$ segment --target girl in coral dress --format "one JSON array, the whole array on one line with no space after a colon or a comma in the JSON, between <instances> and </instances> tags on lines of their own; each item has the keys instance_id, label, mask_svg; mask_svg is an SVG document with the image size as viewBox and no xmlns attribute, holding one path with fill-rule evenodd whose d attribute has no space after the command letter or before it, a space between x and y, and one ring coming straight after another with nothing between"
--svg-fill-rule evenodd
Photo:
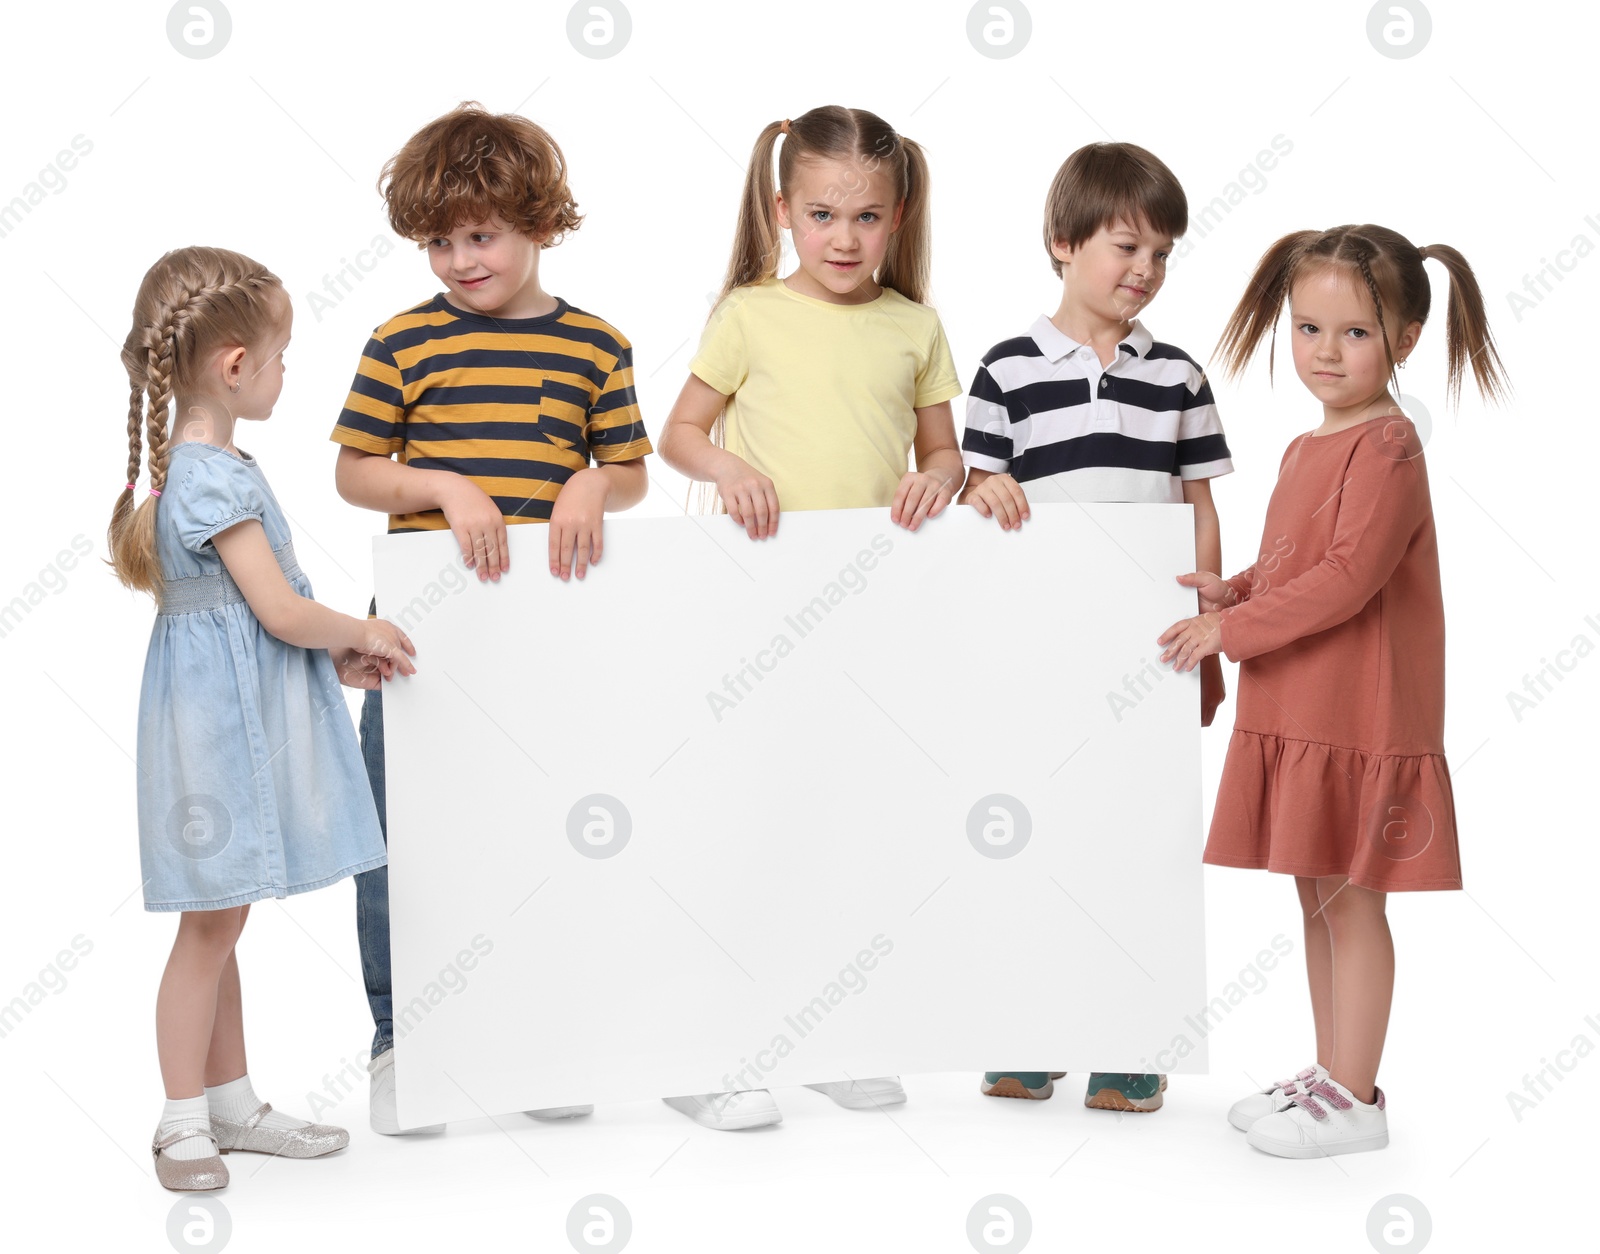
<instances>
[{"instance_id":1,"label":"girl in coral dress","mask_svg":"<svg viewBox=\"0 0 1600 1254\"><path fill-rule=\"evenodd\" d=\"M1229 1117L1256 1149L1294 1159L1373 1149L1387 1145L1386 1098L1375 1082L1391 1005L1395 958L1384 909L1387 892L1461 888L1452 788L1443 750L1444 626L1436 539L1422 439L1397 402L1396 370L1414 350L1431 305L1424 259L1440 261L1450 278L1447 320L1448 386L1454 402L1467 367L1484 396L1501 398L1506 386L1473 273L1459 251L1443 245L1418 247L1383 226L1346 226L1286 235L1264 254L1218 346L1229 374L1243 370L1288 303L1295 372L1323 408L1321 425L1290 442L1269 502L1259 561L1229 580L1207 571L1179 577L1200 592L1202 614L1173 625L1158 640L1180 671L1219 651L1240 663L1237 712L1204 857L1208 863L1292 874L1301 900L1317 1053L1314 1065L1234 1105Z\"/></svg>"}]
</instances>

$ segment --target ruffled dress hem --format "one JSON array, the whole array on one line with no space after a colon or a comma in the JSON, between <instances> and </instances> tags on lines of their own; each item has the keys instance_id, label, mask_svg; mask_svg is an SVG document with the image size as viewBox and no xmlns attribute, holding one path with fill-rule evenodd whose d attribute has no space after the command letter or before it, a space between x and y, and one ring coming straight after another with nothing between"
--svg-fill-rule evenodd
<instances>
[{"instance_id":1,"label":"ruffled dress hem","mask_svg":"<svg viewBox=\"0 0 1600 1254\"><path fill-rule=\"evenodd\" d=\"M1443 753L1385 754L1235 728L1230 742L1203 859L1204 863L1311 877L1345 875L1357 886L1383 892L1462 888L1452 788Z\"/></svg>"}]
</instances>

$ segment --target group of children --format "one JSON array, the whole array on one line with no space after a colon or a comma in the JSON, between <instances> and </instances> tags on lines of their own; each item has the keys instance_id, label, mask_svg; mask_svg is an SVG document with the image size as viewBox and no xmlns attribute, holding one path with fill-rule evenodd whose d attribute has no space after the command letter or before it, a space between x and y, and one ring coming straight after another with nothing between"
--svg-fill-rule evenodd
<instances>
[{"instance_id":1,"label":"group of children","mask_svg":"<svg viewBox=\"0 0 1600 1254\"><path fill-rule=\"evenodd\" d=\"M959 500L1006 529L1027 525L1030 493L1058 500L1188 503L1194 508L1197 612L1159 635L1163 663L1200 671L1202 725L1225 697L1219 653L1241 663L1238 708L1204 860L1293 874L1303 909L1317 1053L1311 1066L1235 1104L1228 1117L1258 1150L1304 1158L1386 1145L1385 1097L1375 1084L1394 982L1386 892L1460 887L1453 805L1443 751L1443 616L1425 458L1394 385L1430 311L1426 258L1448 270L1447 354L1452 398L1468 369L1484 395L1502 396L1505 382L1474 277L1460 253L1368 224L1292 233L1266 250L1220 338L1223 367L1238 374L1275 330L1286 304L1295 372L1322 407L1320 426L1290 441L1267 512L1260 560L1226 580L1210 479L1233 468L1206 372L1141 324L1188 218L1184 191L1162 161L1131 143L1091 143L1061 165L1046 200L1043 242L1063 289L1058 309L984 354L958 438L950 404L962 391L938 315L926 303L930 262L929 173L924 151L869 111L828 106L764 127L751 155L729 270L658 446L668 466L705 485L752 540L776 535L781 509L890 508L893 523L914 531ZM348 1144L346 1131L281 1115L254 1094L246 1068L236 944L251 904L355 877L362 967L372 1015L371 1124L380 1133L404 1133L395 1115L381 684L415 671L413 643L374 606L362 619L317 604L261 465L234 445L236 423L267 419L280 393L293 312L282 282L258 262L219 247L168 252L144 276L122 357L130 378L128 471L107 535L116 575L158 601L138 710L139 828L146 909L181 913L157 1000L158 1047L167 1100L152 1146L159 1181L175 1191L223 1187L232 1149L312 1158ZM651 445L635 398L630 343L613 325L542 289L539 254L579 224L559 145L532 121L466 104L421 129L385 166L381 184L394 231L421 244L444 290L380 325L368 341L334 432L340 496L389 517L389 532L448 529L482 581L509 571L508 525L546 523L550 575L581 578L602 553L602 518L643 498ZM666 1098L701 1125L731 1131L780 1121L772 1095L761 1090ZM1150 1112L1162 1105L1164 1075L1091 1074L1089 1107ZM843 1107L873 1109L906 1100L897 1077L815 1085ZM988 1072L985 1095L1047 1099L1060 1073ZM358 744L342 711L341 683L365 689ZM1406 844L1406 820L1426 814L1428 837ZM576 1106L527 1113L540 1119L588 1114ZM786 230L797 266L777 274Z\"/></svg>"}]
</instances>

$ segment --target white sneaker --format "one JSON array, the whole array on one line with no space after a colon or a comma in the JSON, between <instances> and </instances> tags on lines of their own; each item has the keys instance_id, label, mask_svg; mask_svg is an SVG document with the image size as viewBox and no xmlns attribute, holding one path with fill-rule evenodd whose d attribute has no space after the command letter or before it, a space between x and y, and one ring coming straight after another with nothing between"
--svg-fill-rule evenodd
<instances>
[{"instance_id":1,"label":"white sneaker","mask_svg":"<svg viewBox=\"0 0 1600 1254\"><path fill-rule=\"evenodd\" d=\"M878 1107L902 1103L906 1100L906 1094L897 1076L808 1084L803 1086L828 1096L839 1106L850 1109L873 1109Z\"/></svg>"},{"instance_id":2,"label":"white sneaker","mask_svg":"<svg viewBox=\"0 0 1600 1254\"><path fill-rule=\"evenodd\" d=\"M1302 1070L1291 1079L1276 1081L1267 1089L1259 1091L1237 1101L1229 1110L1228 1121L1234 1128L1247 1132L1257 1120L1285 1109L1289 1104L1289 1099L1294 1093L1303 1091L1311 1084L1327 1078L1329 1073L1319 1063Z\"/></svg>"},{"instance_id":3,"label":"white sneaker","mask_svg":"<svg viewBox=\"0 0 1600 1254\"><path fill-rule=\"evenodd\" d=\"M592 1104L580 1104L523 1111L526 1116L539 1120L548 1121L587 1116L593 1113L594 1108Z\"/></svg>"},{"instance_id":4,"label":"white sneaker","mask_svg":"<svg viewBox=\"0 0 1600 1254\"><path fill-rule=\"evenodd\" d=\"M1276 1156L1303 1159L1380 1149L1388 1144L1385 1095L1377 1088L1373 1104L1358 1102L1348 1090L1329 1077L1289 1096L1289 1107L1258 1120L1246 1133L1250 1146Z\"/></svg>"},{"instance_id":5,"label":"white sneaker","mask_svg":"<svg viewBox=\"0 0 1600 1254\"><path fill-rule=\"evenodd\" d=\"M717 1130L740 1130L780 1123L782 1115L768 1090L747 1090L663 1098L665 1103L688 1116L700 1125Z\"/></svg>"},{"instance_id":6,"label":"white sneaker","mask_svg":"<svg viewBox=\"0 0 1600 1254\"><path fill-rule=\"evenodd\" d=\"M441 1124L412 1128L401 1128L398 1122L395 1092L394 1051L391 1047L369 1061L368 1068L371 1077L369 1087L369 1120L374 1131L386 1135L404 1135L444 1132L445 1125Z\"/></svg>"}]
</instances>

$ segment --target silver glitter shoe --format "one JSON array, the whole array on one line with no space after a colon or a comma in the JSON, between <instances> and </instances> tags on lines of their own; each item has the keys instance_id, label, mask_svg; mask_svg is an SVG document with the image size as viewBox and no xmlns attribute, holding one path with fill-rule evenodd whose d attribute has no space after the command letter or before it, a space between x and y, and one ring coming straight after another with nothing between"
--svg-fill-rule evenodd
<instances>
[{"instance_id":1,"label":"silver glitter shoe","mask_svg":"<svg viewBox=\"0 0 1600 1254\"><path fill-rule=\"evenodd\" d=\"M223 1188L229 1184L229 1172L218 1154L198 1159L184 1160L176 1159L162 1153L180 1140L192 1137L203 1137L214 1142L218 1139L213 1134L194 1128L174 1130L153 1141L152 1148L158 1181L167 1189L175 1191L205 1191Z\"/></svg>"},{"instance_id":2,"label":"silver glitter shoe","mask_svg":"<svg viewBox=\"0 0 1600 1254\"><path fill-rule=\"evenodd\" d=\"M311 1158L324 1155L346 1147L349 1141L348 1132L342 1128L314 1123L294 1129L259 1128L260 1121L272 1110L270 1103L264 1103L241 1124L226 1120L213 1112L210 1116L211 1126L221 1154L237 1151L258 1152L293 1158Z\"/></svg>"}]
</instances>

